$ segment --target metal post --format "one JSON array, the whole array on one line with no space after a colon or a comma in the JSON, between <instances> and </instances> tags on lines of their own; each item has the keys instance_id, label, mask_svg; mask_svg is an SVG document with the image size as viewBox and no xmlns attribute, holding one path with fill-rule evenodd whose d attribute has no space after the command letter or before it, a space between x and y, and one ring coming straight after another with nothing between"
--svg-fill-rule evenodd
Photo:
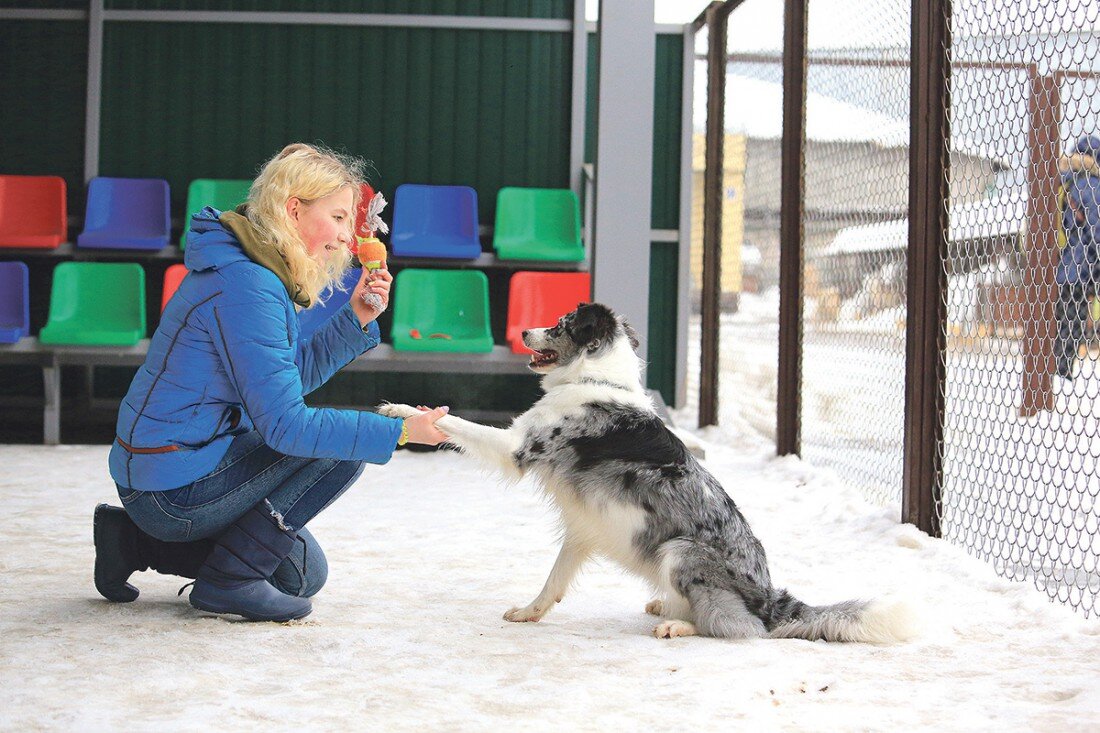
<instances>
[{"instance_id":1,"label":"metal post","mask_svg":"<svg viewBox=\"0 0 1100 733\"><path fill-rule=\"evenodd\" d=\"M88 59L86 101L84 179L86 184L99 174L100 123L102 76L102 62L104 19L104 0L90 0L88 16L89 27L88 36Z\"/></svg>"},{"instance_id":2,"label":"metal post","mask_svg":"<svg viewBox=\"0 0 1100 733\"><path fill-rule=\"evenodd\" d=\"M716 425L718 421L721 272L722 199L724 156L724 118L727 30L728 11L719 3L713 3L705 10L705 23L708 30L707 73L707 108L705 142L702 285L701 304L701 360L699 413L698 422L700 427Z\"/></svg>"},{"instance_id":3,"label":"metal post","mask_svg":"<svg viewBox=\"0 0 1100 733\"><path fill-rule=\"evenodd\" d=\"M1050 75L1041 76L1033 63L1029 68L1029 158L1028 173L1029 185L1027 245L1028 265L1023 284L1032 308L1025 311L1022 351L1023 369L1019 415L1029 418L1041 411L1053 409L1055 403L1052 381L1056 363L1053 345L1057 331L1054 303L1056 296L1055 274L1058 252L1055 234L1057 226L1058 149L1062 114L1058 78Z\"/></svg>"},{"instance_id":4,"label":"metal post","mask_svg":"<svg viewBox=\"0 0 1100 733\"><path fill-rule=\"evenodd\" d=\"M49 445L56 445L60 443L60 414L61 392L61 367L55 355L52 355L49 360L43 367L44 395L44 421L43 426L44 434L43 443Z\"/></svg>"},{"instance_id":5,"label":"metal post","mask_svg":"<svg viewBox=\"0 0 1100 733\"><path fill-rule=\"evenodd\" d=\"M950 0L912 0L911 129L909 187L909 235L907 291L905 415L902 520L936 537L940 532L937 508L942 476L941 453L944 414L943 403L946 308L944 299L947 226L949 111L948 61Z\"/></svg>"},{"instance_id":6,"label":"metal post","mask_svg":"<svg viewBox=\"0 0 1100 733\"><path fill-rule=\"evenodd\" d=\"M597 133L595 164L595 184L594 239L592 253L593 296L627 318L639 335L641 356L647 355L651 240L653 113L656 44L652 3L632 3L604 0L600 3L599 38Z\"/></svg>"},{"instance_id":7,"label":"metal post","mask_svg":"<svg viewBox=\"0 0 1100 733\"><path fill-rule=\"evenodd\" d=\"M804 167L807 63L806 58L808 0L786 0L784 17L783 92L783 129L781 163L779 290L776 449L778 455L798 454L800 449L803 271Z\"/></svg>"}]
</instances>

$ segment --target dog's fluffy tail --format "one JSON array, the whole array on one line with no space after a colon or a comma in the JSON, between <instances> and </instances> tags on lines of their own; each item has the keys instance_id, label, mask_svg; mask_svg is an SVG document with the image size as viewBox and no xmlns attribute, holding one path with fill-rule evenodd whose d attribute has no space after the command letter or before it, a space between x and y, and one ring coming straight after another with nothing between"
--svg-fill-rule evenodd
<instances>
[{"instance_id":1,"label":"dog's fluffy tail","mask_svg":"<svg viewBox=\"0 0 1100 733\"><path fill-rule=\"evenodd\" d=\"M895 598L868 602L860 601L848 601L826 606L812 606L796 601L789 607L790 614L776 623L769 631L769 637L885 644L904 642L918 635L920 627L918 615L910 603Z\"/></svg>"}]
</instances>

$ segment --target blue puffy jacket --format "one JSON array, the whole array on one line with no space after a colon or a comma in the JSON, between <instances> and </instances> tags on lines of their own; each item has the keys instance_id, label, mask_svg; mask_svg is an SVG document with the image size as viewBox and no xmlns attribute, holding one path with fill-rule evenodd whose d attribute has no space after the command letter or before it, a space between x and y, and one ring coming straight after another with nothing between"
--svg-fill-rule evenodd
<instances>
[{"instance_id":1,"label":"blue puffy jacket","mask_svg":"<svg viewBox=\"0 0 1100 733\"><path fill-rule=\"evenodd\" d=\"M109 462L112 478L123 487L148 491L176 489L205 476L218 464L234 437L255 429L269 446L288 455L386 463L401 433L401 421L370 412L308 407L303 398L353 359L380 342L379 330L373 322L365 333L349 304L339 311L307 341L299 343L299 319L283 281L273 271L251 260L234 234L219 222L220 211L207 207L193 217L184 260L189 271L162 316L143 366L139 369L121 405Z\"/></svg>"},{"instance_id":2,"label":"blue puffy jacket","mask_svg":"<svg viewBox=\"0 0 1100 733\"><path fill-rule=\"evenodd\" d=\"M1067 238L1056 271L1056 283L1061 284L1092 284L1100 275L1100 185L1100 179L1093 170L1077 170L1064 177L1066 202L1062 214L1062 226Z\"/></svg>"}]
</instances>

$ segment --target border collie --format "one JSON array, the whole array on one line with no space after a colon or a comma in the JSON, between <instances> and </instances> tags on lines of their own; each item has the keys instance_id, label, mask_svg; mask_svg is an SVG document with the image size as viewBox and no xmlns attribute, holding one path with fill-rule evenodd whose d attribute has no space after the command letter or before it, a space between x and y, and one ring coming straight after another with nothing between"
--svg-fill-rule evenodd
<instances>
[{"instance_id":1,"label":"border collie","mask_svg":"<svg viewBox=\"0 0 1100 733\"><path fill-rule=\"evenodd\" d=\"M727 638L787 637L880 643L902 641L914 635L912 614L903 603L850 601L824 606L808 606L772 584L763 547L726 491L660 420L642 384L636 337L629 325L602 304L582 304L551 327L524 331L524 344L534 352L529 367L542 376L543 397L507 429L488 427L447 414L436 423L453 445L515 481L530 473L562 512L563 544L544 588L532 602L503 615L510 622L537 622L561 600L581 566L594 555L603 555L649 582L658 594L645 611L662 618L653 633L663 639L697 634ZM379 408L384 415L404 418L418 413L415 407L388 403Z\"/></svg>"}]
</instances>

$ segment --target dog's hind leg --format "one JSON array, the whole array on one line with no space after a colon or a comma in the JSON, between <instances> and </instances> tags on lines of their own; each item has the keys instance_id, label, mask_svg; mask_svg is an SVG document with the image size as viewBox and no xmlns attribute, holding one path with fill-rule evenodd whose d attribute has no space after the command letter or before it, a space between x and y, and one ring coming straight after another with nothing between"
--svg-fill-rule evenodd
<instances>
[{"instance_id":1,"label":"dog's hind leg","mask_svg":"<svg viewBox=\"0 0 1100 733\"><path fill-rule=\"evenodd\" d=\"M725 638L758 638L768 635L764 623L747 608L743 594L751 589L742 588L744 584L731 576L726 563L712 548L689 540L672 540L662 547L663 560L662 569L668 576L662 579L674 593L670 597L685 600L690 606L690 617L694 623L692 631L705 636ZM655 636L667 638L688 633L674 633L678 628L669 622L684 619L682 614L678 620L672 613L666 612L671 618L654 629Z\"/></svg>"},{"instance_id":2,"label":"dog's hind leg","mask_svg":"<svg viewBox=\"0 0 1100 733\"><path fill-rule=\"evenodd\" d=\"M579 570L592 554L590 547L567 536L543 589L535 599L524 608L514 608L503 614L506 620L516 622L537 622L557 603L561 601Z\"/></svg>"}]
</instances>

